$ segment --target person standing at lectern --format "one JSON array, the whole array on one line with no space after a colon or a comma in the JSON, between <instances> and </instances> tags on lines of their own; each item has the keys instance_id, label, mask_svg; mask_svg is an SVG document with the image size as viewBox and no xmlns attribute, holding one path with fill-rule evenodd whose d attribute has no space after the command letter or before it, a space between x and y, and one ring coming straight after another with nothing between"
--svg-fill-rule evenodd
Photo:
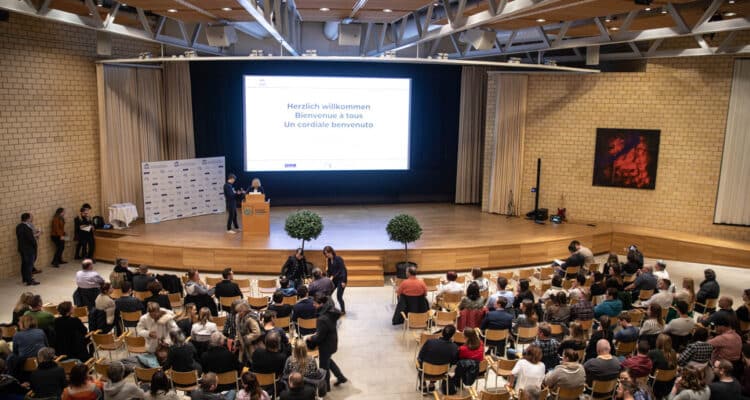
<instances>
[{"instance_id":1,"label":"person standing at lectern","mask_svg":"<svg viewBox=\"0 0 750 400\"><path fill-rule=\"evenodd\" d=\"M264 190L261 184L261 182L259 178L253 178L251 182L251 184L247 191L247 193L258 193L265 194Z\"/></svg>"},{"instance_id":2,"label":"person standing at lectern","mask_svg":"<svg viewBox=\"0 0 750 400\"><path fill-rule=\"evenodd\" d=\"M236 190L233 185L236 180L236 176L230 173L223 188L224 195L226 203L226 207L228 215L227 226L227 233L233 234L240 229L237 220L237 203L238 196L243 194L243 190ZM234 230L232 230L232 226L234 226Z\"/></svg>"},{"instance_id":3,"label":"person standing at lectern","mask_svg":"<svg viewBox=\"0 0 750 400\"><path fill-rule=\"evenodd\" d=\"M347 270L344 261L341 257L336 255L335 250L330 246L324 246L323 253L327 260L327 274L331 279L336 289L336 295L342 314L346 314L345 304L343 298L344 291L347 283Z\"/></svg>"}]
</instances>

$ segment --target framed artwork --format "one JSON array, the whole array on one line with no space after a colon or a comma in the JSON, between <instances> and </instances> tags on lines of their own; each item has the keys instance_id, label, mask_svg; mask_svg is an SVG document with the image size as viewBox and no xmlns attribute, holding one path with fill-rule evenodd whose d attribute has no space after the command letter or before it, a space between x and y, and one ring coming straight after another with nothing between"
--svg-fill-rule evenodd
<instances>
[{"instance_id":1,"label":"framed artwork","mask_svg":"<svg viewBox=\"0 0 750 400\"><path fill-rule=\"evenodd\" d=\"M641 189L654 189L656 180L660 137L660 130L624 129L598 128L596 136L595 161L593 179L593 185Z\"/></svg>"}]
</instances>

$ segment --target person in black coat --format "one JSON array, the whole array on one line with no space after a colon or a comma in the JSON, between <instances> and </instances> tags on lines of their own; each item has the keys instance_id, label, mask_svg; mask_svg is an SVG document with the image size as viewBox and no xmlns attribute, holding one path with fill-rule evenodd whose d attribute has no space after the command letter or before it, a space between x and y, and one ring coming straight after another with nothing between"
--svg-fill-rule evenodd
<instances>
[{"instance_id":1,"label":"person in black coat","mask_svg":"<svg viewBox=\"0 0 750 400\"><path fill-rule=\"evenodd\" d=\"M95 246L94 235L94 230L95 230L92 218L90 216L91 206L88 204L84 204L80 209L80 214L74 220L74 239L78 242L76 246L75 255L76 260L88 258L93 259Z\"/></svg>"},{"instance_id":2,"label":"person in black coat","mask_svg":"<svg viewBox=\"0 0 750 400\"><path fill-rule=\"evenodd\" d=\"M298 319L308 319L316 317L317 312L312 298L308 297L308 291L307 286L303 285L298 288L298 301L293 307L291 322L296 323ZM311 334L315 331L300 328L300 333L303 335Z\"/></svg>"},{"instance_id":3,"label":"person in black coat","mask_svg":"<svg viewBox=\"0 0 750 400\"><path fill-rule=\"evenodd\" d=\"M166 370L172 369L179 372L187 372L192 370L196 370L200 376L202 372L201 364L196 361L197 352L195 348L192 344L185 341L185 337L181 330L178 330L170 332L170 337L172 344L169 349L166 362L162 367Z\"/></svg>"},{"instance_id":4,"label":"person in black coat","mask_svg":"<svg viewBox=\"0 0 750 400\"><path fill-rule=\"evenodd\" d=\"M337 256L335 250L330 246L324 246L323 253L327 260L327 275L331 278L336 290L337 300L342 314L346 315L346 309L343 297L347 282L347 270L343 259L339 256Z\"/></svg>"},{"instance_id":5,"label":"person in black coat","mask_svg":"<svg viewBox=\"0 0 750 400\"><path fill-rule=\"evenodd\" d=\"M223 187L223 192L226 204L226 210L228 214L227 225L227 233L236 233L232 228L239 230L239 226L237 220L237 205L238 196L244 193L242 190L235 190L233 185L236 180L236 176L233 174L229 174L226 182Z\"/></svg>"},{"instance_id":6,"label":"person in black coat","mask_svg":"<svg viewBox=\"0 0 750 400\"><path fill-rule=\"evenodd\" d=\"M314 400L316 396L315 388L309 385L305 385L303 376L299 372L295 372L290 375L288 381L288 389L282 392L280 396L280 400Z\"/></svg>"},{"instance_id":7,"label":"person in black coat","mask_svg":"<svg viewBox=\"0 0 750 400\"><path fill-rule=\"evenodd\" d=\"M22 281L28 286L40 284L33 279L34 264L37 257L37 241L34 230L32 226L33 216L29 213L23 213L21 216L21 222L16 227L16 235L18 243L18 248L21 258L21 269Z\"/></svg>"},{"instance_id":8,"label":"person in black coat","mask_svg":"<svg viewBox=\"0 0 750 400\"><path fill-rule=\"evenodd\" d=\"M233 282L233 272L231 268L225 268L222 272L223 280L217 283L215 287L214 296L219 300L223 297L234 297L239 296L242 298L244 297L237 283ZM222 308L223 311L229 311L223 307Z\"/></svg>"},{"instance_id":9,"label":"person in black coat","mask_svg":"<svg viewBox=\"0 0 750 400\"><path fill-rule=\"evenodd\" d=\"M719 298L720 288L719 284L716 280L716 273L711 269L706 269L704 272L704 280L700 283L699 290L696 294L695 312L704 313L707 311L703 305L705 304L707 299Z\"/></svg>"},{"instance_id":10,"label":"person in black coat","mask_svg":"<svg viewBox=\"0 0 750 400\"><path fill-rule=\"evenodd\" d=\"M225 345L225 337L219 332L214 332L211 336L209 342L209 346L201 356L201 363L204 372L213 372L218 374L235 370L241 372L241 366L237 358ZM218 389L222 391L234 389L236 385L231 384L227 385L219 385Z\"/></svg>"},{"instance_id":11,"label":"person in black coat","mask_svg":"<svg viewBox=\"0 0 750 400\"><path fill-rule=\"evenodd\" d=\"M282 265L281 275L286 277L293 285L294 288L298 288L302 285L303 279L306 274L306 258L305 260L303 249L298 248L294 255L289 256L283 267Z\"/></svg>"},{"instance_id":12,"label":"person in black coat","mask_svg":"<svg viewBox=\"0 0 750 400\"><path fill-rule=\"evenodd\" d=\"M80 319L71 316L73 307L71 301L63 301L56 307L60 316L54 320L54 331L59 333L55 335L55 342L54 347L59 355L65 355L70 359L77 359L83 362L87 361L91 356L88 349L88 345L89 341L86 337L88 330Z\"/></svg>"},{"instance_id":13,"label":"person in black coat","mask_svg":"<svg viewBox=\"0 0 750 400\"><path fill-rule=\"evenodd\" d=\"M319 367L326 370L326 375L325 379L328 391L330 391L330 378L331 372L336 376L337 380L336 385L346 383L347 379L332 358L337 350L338 341L336 324L342 313L334 308L332 301L330 302L328 296L318 294L315 298L313 303L318 312L318 317L316 327L316 333L305 340L310 349L319 348Z\"/></svg>"},{"instance_id":14,"label":"person in black coat","mask_svg":"<svg viewBox=\"0 0 750 400\"><path fill-rule=\"evenodd\" d=\"M148 289L153 295L143 300L144 310L149 302L153 302L158 303L161 308L172 310L172 307L168 296L160 293L163 289L163 288L160 282L155 280L148 284Z\"/></svg>"},{"instance_id":15,"label":"person in black coat","mask_svg":"<svg viewBox=\"0 0 750 400\"><path fill-rule=\"evenodd\" d=\"M273 303L268 306L268 310L276 312L276 317L281 318L289 317L291 315L293 310L293 306L289 304L283 304L284 294L278 289L272 296Z\"/></svg>"},{"instance_id":16,"label":"person in black coat","mask_svg":"<svg viewBox=\"0 0 750 400\"><path fill-rule=\"evenodd\" d=\"M66 378L64 369L58 365L54 360L55 356L55 350L46 346L38 352L38 365L37 369L31 373L29 380L31 388L34 392L34 398L47 398L45 397L59 398L66 385Z\"/></svg>"},{"instance_id":17,"label":"person in black coat","mask_svg":"<svg viewBox=\"0 0 750 400\"><path fill-rule=\"evenodd\" d=\"M272 373L276 374L277 382L277 386L281 384L280 380L283 374L284 368L288 355L282 351L280 334L276 331L270 331L265 336L265 347L260 347L256 348L252 355L251 367L251 371L264 374L268 374Z\"/></svg>"}]
</instances>

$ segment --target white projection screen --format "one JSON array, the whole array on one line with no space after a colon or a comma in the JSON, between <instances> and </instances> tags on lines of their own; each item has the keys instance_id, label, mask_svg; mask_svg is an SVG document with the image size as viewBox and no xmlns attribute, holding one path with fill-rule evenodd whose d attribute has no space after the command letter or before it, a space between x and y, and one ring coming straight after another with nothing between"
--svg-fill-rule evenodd
<instances>
[{"instance_id":1,"label":"white projection screen","mask_svg":"<svg viewBox=\"0 0 750 400\"><path fill-rule=\"evenodd\" d=\"M245 171L346 171L369 170L409 170L409 128L411 79L404 78L315 77L245 75L244 82Z\"/></svg>"}]
</instances>

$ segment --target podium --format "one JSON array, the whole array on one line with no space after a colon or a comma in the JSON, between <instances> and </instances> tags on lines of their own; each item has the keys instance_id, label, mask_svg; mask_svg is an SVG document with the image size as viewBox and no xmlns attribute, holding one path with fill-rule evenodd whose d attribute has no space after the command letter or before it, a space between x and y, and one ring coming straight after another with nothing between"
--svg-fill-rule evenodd
<instances>
[{"instance_id":1,"label":"podium","mask_svg":"<svg viewBox=\"0 0 750 400\"><path fill-rule=\"evenodd\" d=\"M263 235L268 236L270 233L270 202L266 201L264 193L249 193L245 196L245 200L242 205L242 229L245 234L258 235Z\"/></svg>"}]
</instances>

